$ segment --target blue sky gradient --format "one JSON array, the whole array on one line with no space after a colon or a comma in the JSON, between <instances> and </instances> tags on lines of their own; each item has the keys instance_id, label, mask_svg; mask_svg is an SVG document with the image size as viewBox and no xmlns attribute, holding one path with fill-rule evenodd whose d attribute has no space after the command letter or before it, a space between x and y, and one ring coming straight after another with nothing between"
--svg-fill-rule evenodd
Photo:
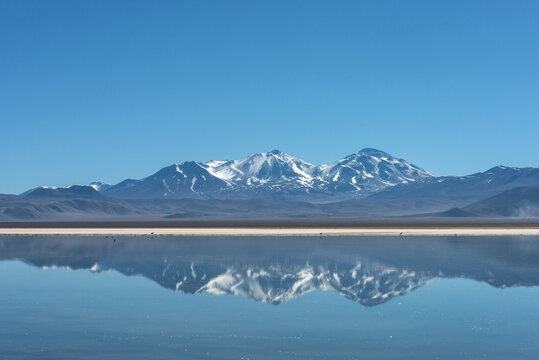
<instances>
[{"instance_id":1,"label":"blue sky gradient","mask_svg":"<svg viewBox=\"0 0 539 360\"><path fill-rule=\"evenodd\" d=\"M142 178L167 165L187 160L236 159L251 153L278 149L315 164L332 162L367 146L381 149L440 175L464 175L502 164L510 166L539 166L539 1L96 1L0 1L0 118L1 122L0 193L18 193L36 185L63 185L101 180L114 183L127 178Z\"/></svg>"}]
</instances>

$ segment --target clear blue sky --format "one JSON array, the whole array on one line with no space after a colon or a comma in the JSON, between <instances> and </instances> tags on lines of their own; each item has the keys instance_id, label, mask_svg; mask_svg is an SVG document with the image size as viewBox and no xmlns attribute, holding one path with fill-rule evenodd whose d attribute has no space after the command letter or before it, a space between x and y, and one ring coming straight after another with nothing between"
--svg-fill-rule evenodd
<instances>
[{"instance_id":1,"label":"clear blue sky","mask_svg":"<svg viewBox=\"0 0 539 360\"><path fill-rule=\"evenodd\" d=\"M485 170L496 165L539 166L539 1L127 1L0 1L0 193L17 193L38 185L63 185L100 179L115 183L126 178L142 178L169 164L190 160L231 159L276 148L315 164L332 162L364 147L374 147L404 158L439 175L461 175Z\"/></svg>"}]
</instances>

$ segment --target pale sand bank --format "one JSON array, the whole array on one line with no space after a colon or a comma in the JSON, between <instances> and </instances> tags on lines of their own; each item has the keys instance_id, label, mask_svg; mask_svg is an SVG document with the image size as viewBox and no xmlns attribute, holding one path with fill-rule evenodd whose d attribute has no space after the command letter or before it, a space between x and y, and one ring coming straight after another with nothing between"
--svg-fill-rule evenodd
<instances>
[{"instance_id":1,"label":"pale sand bank","mask_svg":"<svg viewBox=\"0 0 539 360\"><path fill-rule=\"evenodd\" d=\"M539 236L539 228L271 228L270 228L5 228L0 230L0 236L26 235L59 236L165 236Z\"/></svg>"}]
</instances>

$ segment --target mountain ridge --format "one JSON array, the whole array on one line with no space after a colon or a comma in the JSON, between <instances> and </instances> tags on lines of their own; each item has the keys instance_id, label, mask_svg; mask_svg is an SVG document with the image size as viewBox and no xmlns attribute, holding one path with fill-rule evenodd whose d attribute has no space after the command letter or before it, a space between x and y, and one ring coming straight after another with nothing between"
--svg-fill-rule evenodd
<instances>
[{"instance_id":1,"label":"mountain ridge","mask_svg":"<svg viewBox=\"0 0 539 360\"><path fill-rule=\"evenodd\" d=\"M334 198L344 194L345 197L361 197L389 186L411 182L418 182L436 176L406 161L379 150L371 148L365 148L331 164L314 165L278 150L253 154L237 160L212 160L204 163L191 161L170 165L145 178L138 180L125 180L103 191L108 196L122 198L180 198L184 197L201 198L254 198L258 197L278 199L305 198Z\"/></svg>"},{"instance_id":2,"label":"mountain ridge","mask_svg":"<svg viewBox=\"0 0 539 360\"><path fill-rule=\"evenodd\" d=\"M534 204L520 209L518 204L526 204L515 191L507 196L515 196L515 205L508 200L497 206L496 211L467 209L473 204L519 187L539 187L539 168L496 166L485 171L463 176L437 176L409 162L373 148L365 148L330 164L315 165L278 150L252 154L237 160L211 160L206 162L188 161L167 166L142 179L127 179L113 185L98 180L89 184L58 187L43 186L31 189L18 196L3 196L0 200L0 220L21 219L79 219L87 216L95 220L113 216L155 219L236 218L256 219L269 217L274 219L295 218L387 218L403 216L448 217L466 217L487 216L514 217L525 212L535 215Z\"/></svg>"}]
</instances>

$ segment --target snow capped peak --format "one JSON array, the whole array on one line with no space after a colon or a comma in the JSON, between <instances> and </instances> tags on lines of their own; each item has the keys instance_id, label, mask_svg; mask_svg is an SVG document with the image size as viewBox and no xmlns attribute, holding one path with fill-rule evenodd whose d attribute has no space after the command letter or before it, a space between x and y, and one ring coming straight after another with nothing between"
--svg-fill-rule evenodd
<instances>
[{"instance_id":1,"label":"snow capped peak","mask_svg":"<svg viewBox=\"0 0 539 360\"><path fill-rule=\"evenodd\" d=\"M184 162L175 164L176 168L180 167L189 168L204 168L202 164L198 162L194 161L186 161Z\"/></svg>"},{"instance_id":2,"label":"snow capped peak","mask_svg":"<svg viewBox=\"0 0 539 360\"><path fill-rule=\"evenodd\" d=\"M190 161L171 165L144 179L126 184L120 183L107 192L110 194L119 193L127 197L139 197L141 192L147 197L190 197L194 194L222 198L277 198L302 196L311 197L313 193L317 196L338 196L352 197L363 196L386 187L409 182L419 181L434 176L426 171L401 159L397 159L382 151L371 148L364 148L358 152L350 155L332 164L314 165L276 149L266 152L252 154L237 160L212 160L205 163Z\"/></svg>"},{"instance_id":3,"label":"snow capped peak","mask_svg":"<svg viewBox=\"0 0 539 360\"><path fill-rule=\"evenodd\" d=\"M93 187L96 191L101 192L106 190L113 186L113 185L109 183L105 183L104 181L94 181L89 184L89 186Z\"/></svg>"},{"instance_id":4,"label":"snow capped peak","mask_svg":"<svg viewBox=\"0 0 539 360\"><path fill-rule=\"evenodd\" d=\"M251 185L254 184L260 185L265 183L270 180L297 178L301 178L306 181L310 181L310 174L315 166L278 150L274 150L266 153L257 153L238 160L230 161L211 161L205 164L206 168L214 175L224 180L236 183Z\"/></svg>"},{"instance_id":5,"label":"snow capped peak","mask_svg":"<svg viewBox=\"0 0 539 360\"><path fill-rule=\"evenodd\" d=\"M426 171L401 159L395 158L389 154L382 151L370 148L365 148L356 153L350 155L332 164L319 166L319 176L324 179L330 182L329 186L336 191L371 192L377 191L387 187L409 182L421 181L422 180L434 176Z\"/></svg>"},{"instance_id":6,"label":"snow capped peak","mask_svg":"<svg viewBox=\"0 0 539 360\"><path fill-rule=\"evenodd\" d=\"M363 149L357 152L356 154L364 154L373 155L386 156L390 156L389 154L383 151L377 149L371 148L363 148Z\"/></svg>"}]
</instances>

